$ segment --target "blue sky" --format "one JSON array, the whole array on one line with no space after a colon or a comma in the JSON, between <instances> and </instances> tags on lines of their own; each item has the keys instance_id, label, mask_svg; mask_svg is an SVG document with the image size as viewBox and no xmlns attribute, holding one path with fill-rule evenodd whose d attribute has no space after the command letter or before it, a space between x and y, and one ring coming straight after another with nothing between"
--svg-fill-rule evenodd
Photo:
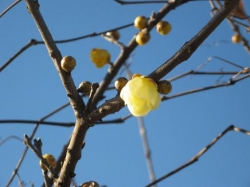
<instances>
[{"instance_id":1,"label":"blue sky","mask_svg":"<svg viewBox=\"0 0 250 187\"><path fill-rule=\"evenodd\" d=\"M162 102L159 108L144 117L156 178L160 177L188 161L227 127L232 124L241 128L250 130L249 112L250 79L248 78L234 85L180 97ZM86 145L82 153L82 158L78 163L75 180L78 184L95 179L100 185L111 187L133 186L138 187L148 185L149 179L136 117L132 117L121 124L96 125L89 130L86 137ZM0 119L25 119L38 120L60 106L68 102L67 96L54 66L44 45L36 45L25 51L6 68L0 74ZM40 10L55 40L67 39L105 30L132 23L136 16L141 15L149 17L153 11L158 12L164 4L132 5L123 6L111 1L59 1L51 0L50 2L40 1ZM158 187L170 186L175 187L183 186L188 187L200 186L207 187L225 186L229 187L240 186L250 186L249 175L250 171L250 137L241 133L229 132L197 162L171 177L159 183ZM147 45L137 47L129 59L132 63L130 70L134 73L149 74L174 54L182 45L193 37L210 19L210 6L208 1L198 1L185 4L170 12L164 19L170 22L172 26L172 32L166 36L161 36L153 29L151 33L151 40ZM195 70L210 57L217 56L235 63L243 67L249 67L249 53L245 51L241 44L233 44L230 39L234 33L226 20L212 33L190 58L165 76L166 80L190 70ZM41 40L40 35L31 16L27 11L25 1L22 1L0 19L0 66L32 39ZM107 49L111 54L111 60L114 62L120 51L119 47L106 41L100 36L63 44L57 44L63 56L70 55L74 56L77 61L77 68L71 73L77 87L83 81L100 82L106 74L108 66L98 69L90 62L89 53L93 47ZM59 156L63 145L67 142L73 128L65 128L40 125L35 137L43 140L43 152ZM4 186L10 178L11 174L23 152L25 145L19 141L12 139L0 146L0 167L3 171L0 175L0 186ZM232 75L221 77L217 75L189 75L181 79L172 82L173 89L169 96L185 91L217 84L217 82L228 81ZM32 182L39 187L43 180L39 166L39 160L33 153L29 151L18 173L23 181L27 183ZM13 135L22 138L24 133L30 135L33 130L34 124L0 124L0 141L7 137ZM239 71L240 69L214 58L205 66L199 71ZM74 122L74 116L71 106L48 118L49 121L66 122ZM121 37L120 41L126 45L137 32L134 26L120 30ZM121 118L129 114L129 110L125 107L120 111L102 120ZM3 0L0 5L0 13L13 2L9 0ZM115 97L116 91L108 91L105 95L109 98ZM250 13L250 2L245 0L245 6ZM16 176L11 186L18 186L18 181ZM249 40L249 34L241 29L244 36ZM117 76L125 76L124 71ZM219 41L219 45L213 44Z\"/></svg>"}]
</instances>

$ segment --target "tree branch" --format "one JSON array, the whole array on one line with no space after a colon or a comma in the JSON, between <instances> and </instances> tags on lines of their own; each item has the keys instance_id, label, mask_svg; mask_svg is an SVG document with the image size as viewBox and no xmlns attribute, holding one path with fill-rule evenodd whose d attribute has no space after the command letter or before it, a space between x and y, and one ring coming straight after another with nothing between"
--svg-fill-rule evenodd
<instances>
[{"instance_id":1,"label":"tree branch","mask_svg":"<svg viewBox=\"0 0 250 187\"><path fill-rule=\"evenodd\" d=\"M237 5L238 4L240 0L232 0L234 1L229 1L227 6L225 7L223 6L217 13L192 39L184 44L179 51L175 54L168 60L162 65L149 75L149 77L150 77L157 81L164 77L167 74L171 71L177 66L181 63L187 60L196 50L204 41L216 28L230 13Z\"/></svg>"}]
</instances>

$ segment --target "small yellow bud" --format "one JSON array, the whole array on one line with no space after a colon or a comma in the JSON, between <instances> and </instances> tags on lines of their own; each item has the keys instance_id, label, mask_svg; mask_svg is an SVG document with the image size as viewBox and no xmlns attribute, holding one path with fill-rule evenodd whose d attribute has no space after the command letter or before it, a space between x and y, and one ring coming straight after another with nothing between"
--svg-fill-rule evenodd
<instances>
[{"instance_id":1,"label":"small yellow bud","mask_svg":"<svg viewBox=\"0 0 250 187\"><path fill-rule=\"evenodd\" d=\"M158 92L161 94L169 94L171 92L172 88L172 86L170 82L166 80L162 80L157 82L158 88Z\"/></svg>"},{"instance_id":2,"label":"small yellow bud","mask_svg":"<svg viewBox=\"0 0 250 187\"><path fill-rule=\"evenodd\" d=\"M161 21L157 23L156 28L157 32L162 35L166 35L167 34L171 31L172 27L170 23L166 21Z\"/></svg>"},{"instance_id":3,"label":"small yellow bud","mask_svg":"<svg viewBox=\"0 0 250 187\"><path fill-rule=\"evenodd\" d=\"M136 39L137 44L143 46L141 45L145 45L150 39L150 37L149 33L148 33L144 31L140 31L136 36L135 41Z\"/></svg>"},{"instance_id":4,"label":"small yellow bud","mask_svg":"<svg viewBox=\"0 0 250 187\"><path fill-rule=\"evenodd\" d=\"M56 160L53 155L49 154L45 154L44 153L43 158L46 159L47 163L53 168L57 167L56 166ZM39 163L41 168L45 171L47 171L48 170L44 164L42 164L41 159Z\"/></svg>"},{"instance_id":5,"label":"small yellow bud","mask_svg":"<svg viewBox=\"0 0 250 187\"><path fill-rule=\"evenodd\" d=\"M120 92L125 85L127 84L128 80L124 77L119 77L115 82L115 87L118 92Z\"/></svg>"},{"instance_id":6,"label":"small yellow bud","mask_svg":"<svg viewBox=\"0 0 250 187\"><path fill-rule=\"evenodd\" d=\"M78 92L88 95L90 94L91 88L92 83L88 81L84 81L81 83L80 84L77 90L78 90Z\"/></svg>"},{"instance_id":7,"label":"small yellow bud","mask_svg":"<svg viewBox=\"0 0 250 187\"><path fill-rule=\"evenodd\" d=\"M91 182L86 182L80 185L80 187L100 187L98 183L94 181L89 181Z\"/></svg>"},{"instance_id":8,"label":"small yellow bud","mask_svg":"<svg viewBox=\"0 0 250 187\"><path fill-rule=\"evenodd\" d=\"M242 41L242 38L240 34L238 33L236 33L236 34L232 36L232 42L234 43L238 43Z\"/></svg>"},{"instance_id":9,"label":"small yellow bud","mask_svg":"<svg viewBox=\"0 0 250 187\"><path fill-rule=\"evenodd\" d=\"M114 31L107 32L106 35L107 36L112 39L117 41L118 39L119 41L120 35L120 34L118 30L114 30Z\"/></svg>"},{"instance_id":10,"label":"small yellow bud","mask_svg":"<svg viewBox=\"0 0 250 187\"><path fill-rule=\"evenodd\" d=\"M62 58L61 63L61 67L64 71L69 72L70 72L75 68L76 64L76 60L71 56L66 56Z\"/></svg>"},{"instance_id":11,"label":"small yellow bud","mask_svg":"<svg viewBox=\"0 0 250 187\"><path fill-rule=\"evenodd\" d=\"M142 29L146 28L147 26L147 18L143 16L139 16L135 18L137 19L134 20L134 25L136 28L141 30Z\"/></svg>"},{"instance_id":12,"label":"small yellow bud","mask_svg":"<svg viewBox=\"0 0 250 187\"><path fill-rule=\"evenodd\" d=\"M132 79L134 79L134 78L143 76L143 75L136 73L134 75L133 73Z\"/></svg>"}]
</instances>

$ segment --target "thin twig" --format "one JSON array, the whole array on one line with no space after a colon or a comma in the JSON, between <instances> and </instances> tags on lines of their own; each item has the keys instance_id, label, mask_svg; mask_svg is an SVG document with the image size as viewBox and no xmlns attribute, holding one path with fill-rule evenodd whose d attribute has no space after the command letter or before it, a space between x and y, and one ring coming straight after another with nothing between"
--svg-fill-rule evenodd
<instances>
[{"instance_id":1,"label":"thin twig","mask_svg":"<svg viewBox=\"0 0 250 187\"><path fill-rule=\"evenodd\" d=\"M42 125L56 126L65 127L71 127L75 125L75 123L73 122L68 122L68 123L48 121L32 120L14 119L16 120L0 120L0 124L7 124L9 123L14 124L18 123L19 125L20 123L27 124L34 124L38 123ZM1 142L0 144L1 146Z\"/></svg>"},{"instance_id":2,"label":"thin twig","mask_svg":"<svg viewBox=\"0 0 250 187\"><path fill-rule=\"evenodd\" d=\"M145 159L147 164L148 172L150 181L153 182L155 181L155 177L153 163L151 157L151 152L149 146L148 139L146 133L146 131L143 119L142 117L137 117L139 128L139 130L143 144L144 151L145 155ZM153 186L156 187L156 185Z\"/></svg>"},{"instance_id":3,"label":"thin twig","mask_svg":"<svg viewBox=\"0 0 250 187\"><path fill-rule=\"evenodd\" d=\"M199 158L205 154L214 144L218 142L218 140L222 138L226 133L230 131L241 132L247 135L250 135L250 131L236 127L232 125L231 125L228 127L221 133L209 144L205 147L192 158L191 157L190 161L189 161L177 168L163 176L151 183L145 186L145 187L149 187L156 184L165 179L180 171L185 168L199 160Z\"/></svg>"},{"instance_id":4,"label":"thin twig","mask_svg":"<svg viewBox=\"0 0 250 187\"><path fill-rule=\"evenodd\" d=\"M223 83L211 86L209 86L201 88L191 90L176 94L169 96L164 96L162 97L162 101L171 99L186 95L195 93L208 90L217 88L230 86L233 85L238 82L245 79L250 77L250 74L246 74L248 75L245 75L239 78L235 79L231 79L227 82L223 82Z\"/></svg>"},{"instance_id":5,"label":"thin twig","mask_svg":"<svg viewBox=\"0 0 250 187\"><path fill-rule=\"evenodd\" d=\"M114 28L107 30L99 32L94 32L90 34L85 35L78 37L68 39L60 40L55 40L56 45L57 44L60 44L72 42L84 39L90 37L94 37L107 33L107 32L115 30L120 30L129 27L133 25L133 23L129 23L131 24L128 24ZM14 60L21 54L26 50L32 46L42 44L44 44L44 41L38 41L34 39L32 39L23 47L15 54L6 62L0 67L0 73L3 70Z\"/></svg>"},{"instance_id":6,"label":"thin twig","mask_svg":"<svg viewBox=\"0 0 250 187\"><path fill-rule=\"evenodd\" d=\"M220 57L216 56L212 56L210 57L202 64L197 67L196 71L200 69L206 65L213 59L214 59L214 58L226 63L227 63L233 66L237 67L241 69L245 68L244 67L230 61Z\"/></svg>"},{"instance_id":7,"label":"thin twig","mask_svg":"<svg viewBox=\"0 0 250 187\"><path fill-rule=\"evenodd\" d=\"M0 14L0 18L11 9L21 1L22 0L17 0L8 7Z\"/></svg>"},{"instance_id":8,"label":"thin twig","mask_svg":"<svg viewBox=\"0 0 250 187\"><path fill-rule=\"evenodd\" d=\"M23 139L17 136L11 135L13 136L9 136L4 139L0 141L0 146L4 144L6 142L11 139L15 139L21 141L22 143Z\"/></svg>"},{"instance_id":9,"label":"thin twig","mask_svg":"<svg viewBox=\"0 0 250 187\"><path fill-rule=\"evenodd\" d=\"M0 67L0 72L6 68L9 64L21 54L25 51L30 47L37 44L42 44L42 42L34 40L33 38L32 40L31 40L23 47L15 54L6 62Z\"/></svg>"}]
</instances>

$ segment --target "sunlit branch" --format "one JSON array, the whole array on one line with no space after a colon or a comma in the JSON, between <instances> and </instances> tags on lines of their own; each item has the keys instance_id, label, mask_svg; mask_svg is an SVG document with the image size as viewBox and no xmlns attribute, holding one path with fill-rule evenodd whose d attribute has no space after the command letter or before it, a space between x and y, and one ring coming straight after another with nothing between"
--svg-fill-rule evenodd
<instances>
[{"instance_id":1,"label":"sunlit branch","mask_svg":"<svg viewBox=\"0 0 250 187\"><path fill-rule=\"evenodd\" d=\"M12 8L20 2L22 0L17 0L8 7L0 14L0 18Z\"/></svg>"},{"instance_id":2,"label":"sunlit branch","mask_svg":"<svg viewBox=\"0 0 250 187\"><path fill-rule=\"evenodd\" d=\"M151 183L145 186L145 187L149 187L156 184L165 179L180 171L190 165L194 163L199 160L199 158L205 154L214 144L218 142L218 140L224 136L227 132L232 131L239 132L243 133L247 135L250 135L250 131L236 127L233 125L232 125L228 127L213 140L212 141L212 142L205 147L199 152L189 161L177 168L163 176Z\"/></svg>"}]
</instances>

